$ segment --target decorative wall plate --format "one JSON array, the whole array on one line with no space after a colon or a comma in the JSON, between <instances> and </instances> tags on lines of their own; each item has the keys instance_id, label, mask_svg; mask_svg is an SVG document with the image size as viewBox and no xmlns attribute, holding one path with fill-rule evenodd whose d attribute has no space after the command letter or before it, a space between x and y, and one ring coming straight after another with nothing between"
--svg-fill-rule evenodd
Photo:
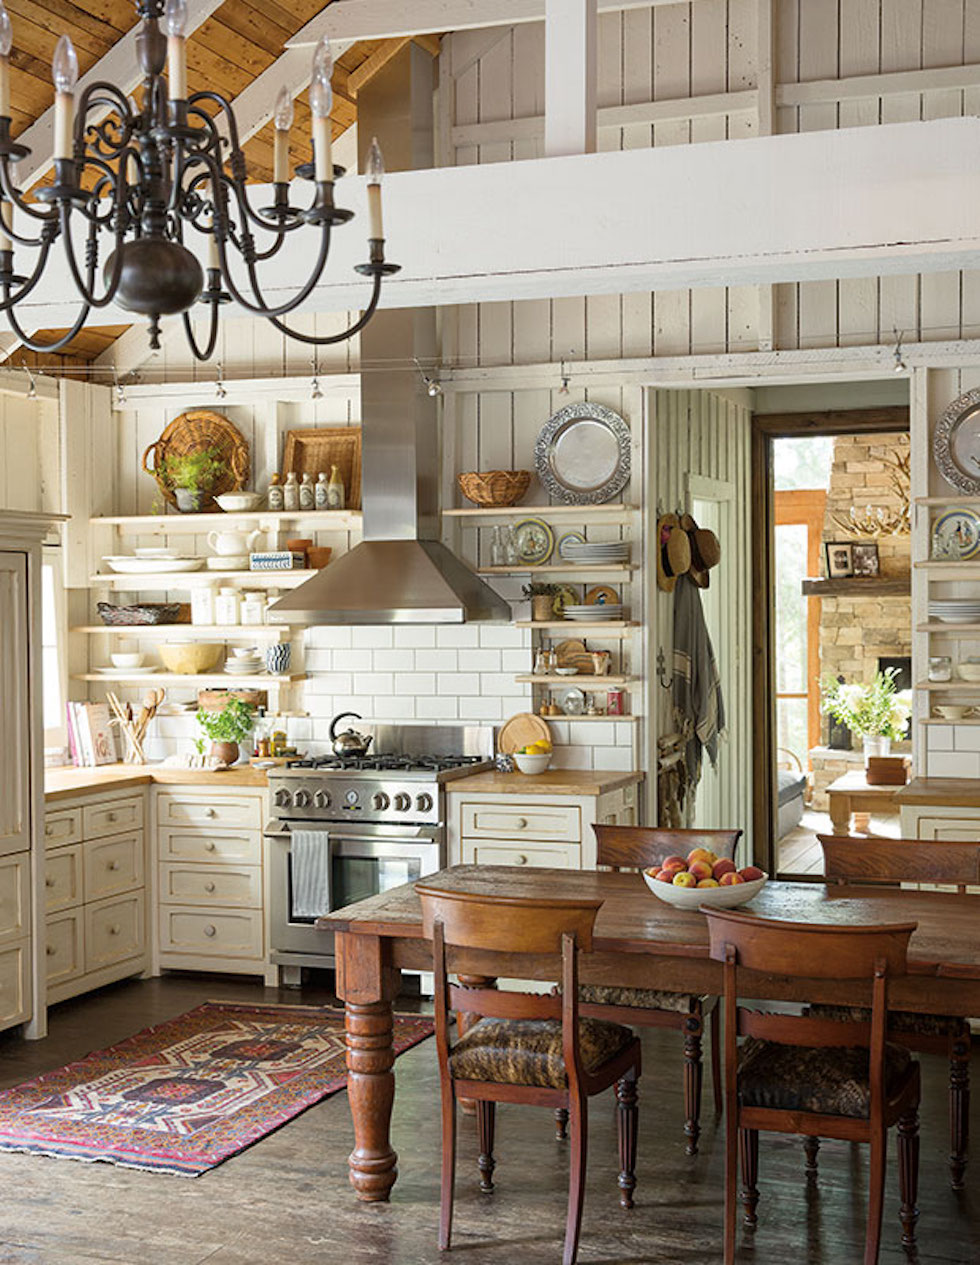
<instances>
[{"instance_id":1,"label":"decorative wall plate","mask_svg":"<svg viewBox=\"0 0 980 1265\"><path fill-rule=\"evenodd\" d=\"M584 543L585 538L583 533L576 531L570 531L563 534L558 540L557 549L559 557L565 561L569 560L566 555L567 546L570 544Z\"/></svg>"},{"instance_id":2,"label":"decorative wall plate","mask_svg":"<svg viewBox=\"0 0 980 1265\"><path fill-rule=\"evenodd\" d=\"M953 400L937 422L933 443L934 459L939 471L950 485L969 495L980 495L980 389L974 389Z\"/></svg>"},{"instance_id":3,"label":"decorative wall plate","mask_svg":"<svg viewBox=\"0 0 980 1265\"><path fill-rule=\"evenodd\" d=\"M953 508L941 514L933 524L931 554L933 559L963 560L973 558L980 552L980 517L972 510L965 508Z\"/></svg>"},{"instance_id":4,"label":"decorative wall plate","mask_svg":"<svg viewBox=\"0 0 980 1265\"><path fill-rule=\"evenodd\" d=\"M561 692L558 696L558 705L566 715L583 715L586 707L586 697L583 691L575 686Z\"/></svg>"},{"instance_id":5,"label":"decorative wall plate","mask_svg":"<svg viewBox=\"0 0 980 1265\"><path fill-rule=\"evenodd\" d=\"M554 549L554 534L550 526L539 518L528 518L515 523L512 529L520 563L524 565L541 565L549 559Z\"/></svg>"},{"instance_id":6,"label":"decorative wall plate","mask_svg":"<svg viewBox=\"0 0 980 1265\"><path fill-rule=\"evenodd\" d=\"M564 618L564 609L567 604L576 605L579 600L579 595L575 588L566 584L556 584L554 588L553 601L553 612L556 618Z\"/></svg>"},{"instance_id":7,"label":"decorative wall plate","mask_svg":"<svg viewBox=\"0 0 980 1265\"><path fill-rule=\"evenodd\" d=\"M569 504L597 504L609 501L624 488L630 477L631 443L630 431L622 417L603 405L583 402L568 405L556 412L544 425L535 444L535 464L539 480L552 497Z\"/></svg>"},{"instance_id":8,"label":"decorative wall plate","mask_svg":"<svg viewBox=\"0 0 980 1265\"><path fill-rule=\"evenodd\" d=\"M620 604L620 598L616 590L606 585L598 585L589 590L585 596L585 604L590 606L595 605L616 605Z\"/></svg>"}]
</instances>

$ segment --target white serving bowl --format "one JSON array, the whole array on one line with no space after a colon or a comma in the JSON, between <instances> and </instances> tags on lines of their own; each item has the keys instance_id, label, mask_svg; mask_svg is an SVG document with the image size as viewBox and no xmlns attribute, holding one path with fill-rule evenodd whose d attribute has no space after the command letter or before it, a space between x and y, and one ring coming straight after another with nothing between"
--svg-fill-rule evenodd
<instances>
[{"instance_id":1,"label":"white serving bowl","mask_svg":"<svg viewBox=\"0 0 980 1265\"><path fill-rule=\"evenodd\" d=\"M144 654L137 652L122 653L118 652L110 654L110 658L114 667L121 669L134 669L139 667L143 664Z\"/></svg>"},{"instance_id":2,"label":"white serving bowl","mask_svg":"<svg viewBox=\"0 0 980 1265\"><path fill-rule=\"evenodd\" d=\"M552 757L551 753L531 754L524 754L514 752L513 758L520 772L527 775L534 775L543 773L549 767Z\"/></svg>"},{"instance_id":3,"label":"white serving bowl","mask_svg":"<svg viewBox=\"0 0 980 1265\"><path fill-rule=\"evenodd\" d=\"M956 673L962 679L969 682L980 682L980 664L971 662L965 662L956 665Z\"/></svg>"},{"instance_id":4,"label":"white serving bowl","mask_svg":"<svg viewBox=\"0 0 980 1265\"><path fill-rule=\"evenodd\" d=\"M178 549L174 548L159 546L153 547L137 547L133 549L134 556L138 558L151 560L160 559L172 560L180 558L180 554Z\"/></svg>"},{"instance_id":5,"label":"white serving bowl","mask_svg":"<svg viewBox=\"0 0 980 1265\"><path fill-rule=\"evenodd\" d=\"M663 901L681 909L696 910L702 906L709 906L713 908L733 908L747 903L761 891L768 880L767 874L758 879L716 888L679 887L662 882L643 871L643 878L650 890Z\"/></svg>"},{"instance_id":6,"label":"white serving bowl","mask_svg":"<svg viewBox=\"0 0 980 1265\"><path fill-rule=\"evenodd\" d=\"M231 513L245 513L257 508L263 499L262 493L240 491L221 494L214 499L223 511Z\"/></svg>"}]
</instances>

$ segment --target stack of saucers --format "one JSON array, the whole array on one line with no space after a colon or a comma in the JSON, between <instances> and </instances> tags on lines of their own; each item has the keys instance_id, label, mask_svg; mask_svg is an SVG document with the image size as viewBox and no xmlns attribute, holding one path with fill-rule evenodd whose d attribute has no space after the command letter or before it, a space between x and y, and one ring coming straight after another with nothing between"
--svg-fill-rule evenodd
<instances>
[{"instance_id":1,"label":"stack of saucers","mask_svg":"<svg viewBox=\"0 0 980 1265\"><path fill-rule=\"evenodd\" d=\"M563 546L562 559L570 564L610 565L629 561L629 542L575 542L569 541Z\"/></svg>"},{"instance_id":2,"label":"stack of saucers","mask_svg":"<svg viewBox=\"0 0 980 1265\"><path fill-rule=\"evenodd\" d=\"M590 605L565 605L563 609L564 617L572 621L589 622L600 622L619 621L624 618L624 608L622 604L592 604Z\"/></svg>"},{"instance_id":3,"label":"stack of saucers","mask_svg":"<svg viewBox=\"0 0 980 1265\"><path fill-rule=\"evenodd\" d=\"M260 653L253 647L245 649L235 649L224 665L224 671L229 674L237 676L254 675L262 672L264 668L264 662Z\"/></svg>"},{"instance_id":4,"label":"stack of saucers","mask_svg":"<svg viewBox=\"0 0 980 1265\"><path fill-rule=\"evenodd\" d=\"M980 623L980 598L954 598L950 599L932 599L929 603L929 616L942 622L955 623Z\"/></svg>"}]
</instances>

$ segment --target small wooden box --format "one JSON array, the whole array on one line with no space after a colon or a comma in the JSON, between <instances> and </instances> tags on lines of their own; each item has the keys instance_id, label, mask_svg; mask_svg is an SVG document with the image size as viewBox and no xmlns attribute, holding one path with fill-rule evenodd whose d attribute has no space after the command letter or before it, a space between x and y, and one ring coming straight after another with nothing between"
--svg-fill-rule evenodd
<instances>
[{"instance_id":1,"label":"small wooden box","mask_svg":"<svg viewBox=\"0 0 980 1265\"><path fill-rule=\"evenodd\" d=\"M880 757L868 756L866 763L866 780L869 785L906 785L908 778L909 761L907 756L888 756Z\"/></svg>"}]
</instances>

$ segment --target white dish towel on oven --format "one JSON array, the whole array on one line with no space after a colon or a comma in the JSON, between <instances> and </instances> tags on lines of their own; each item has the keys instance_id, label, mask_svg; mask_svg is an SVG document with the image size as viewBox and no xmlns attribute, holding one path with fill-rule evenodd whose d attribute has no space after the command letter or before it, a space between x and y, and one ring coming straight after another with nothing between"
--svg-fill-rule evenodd
<instances>
[{"instance_id":1,"label":"white dish towel on oven","mask_svg":"<svg viewBox=\"0 0 980 1265\"><path fill-rule=\"evenodd\" d=\"M331 908L330 895L330 857L329 832L322 830L291 830L290 841L292 892L292 916L302 918L316 918L328 912Z\"/></svg>"}]
</instances>

